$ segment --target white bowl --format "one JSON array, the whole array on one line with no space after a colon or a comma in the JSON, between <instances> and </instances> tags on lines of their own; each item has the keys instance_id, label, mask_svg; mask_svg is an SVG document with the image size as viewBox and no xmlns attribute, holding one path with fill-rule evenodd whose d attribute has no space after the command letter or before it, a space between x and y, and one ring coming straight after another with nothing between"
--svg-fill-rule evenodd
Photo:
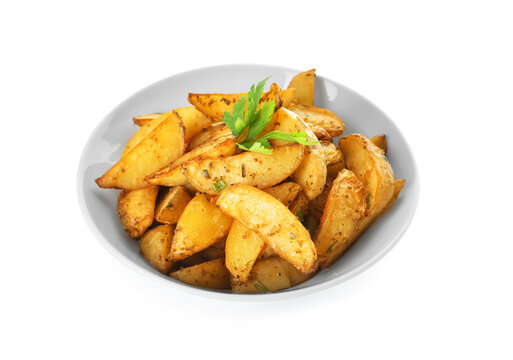
<instances>
[{"instance_id":1,"label":"white bowl","mask_svg":"<svg viewBox=\"0 0 513 360\"><path fill-rule=\"evenodd\" d=\"M330 267L321 271L308 281L295 287L270 294L234 294L227 291L218 291L197 288L180 282L158 272L140 255L137 241L128 237L118 218L116 202L118 191L101 189L93 182L118 160L125 144L137 128L132 121L133 116L147 113L162 112L188 105L187 96L189 92L204 93L213 92L228 93L245 92L253 84L272 74L271 81L285 87L298 70L266 65L225 65L199 69L172 76L146 87L127 99L113 110L102 120L88 140L81 158L78 173L78 198L85 219L92 231L109 252L126 265L175 290L206 296L235 300L246 299L276 299L310 293L336 285L364 271L386 254L397 242L407 229L415 213L419 194L419 181L415 161L406 141L394 123L378 108L362 96L332 80L320 76L316 77L315 98L316 105L331 110L345 122L347 128L344 134L362 133L370 137L379 134L386 134L388 142L388 158L393 168L396 178L406 178L406 185L391 210L375 222L355 243L345 254Z\"/></svg>"}]
</instances>

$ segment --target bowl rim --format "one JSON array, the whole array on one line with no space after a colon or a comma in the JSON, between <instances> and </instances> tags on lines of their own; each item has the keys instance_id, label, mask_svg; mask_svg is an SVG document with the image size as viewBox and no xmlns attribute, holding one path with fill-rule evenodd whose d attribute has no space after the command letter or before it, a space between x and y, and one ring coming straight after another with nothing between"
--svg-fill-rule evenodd
<instances>
[{"instance_id":1,"label":"bowl rim","mask_svg":"<svg viewBox=\"0 0 513 360\"><path fill-rule=\"evenodd\" d=\"M86 155L93 144L93 139L104 123L125 104L149 88L177 77L200 71L210 71L221 68L248 67L267 67L282 71L294 72L298 73L303 71L278 65L250 63L233 63L196 68L168 76L152 83L137 91L114 107L96 126L88 138L81 154L77 171L77 179L76 188L79 206L86 223L97 239L112 256L131 269L144 276L166 286L170 285L189 294L202 297L207 296L218 300L239 301L267 301L282 300L312 294L335 286L355 277L375 264L380 260L397 244L409 227L417 211L420 194L420 180L418 168L414 155L408 142L398 127L384 111L361 94L331 79L316 74L317 78L325 79L356 94L379 110L401 136L404 141L405 146L412 159L413 171L416 180L415 185L410 195L413 199L412 208L394 239L387 244L383 249L355 268L348 272L318 284L313 284L306 287L285 289L281 291L266 293L246 294L212 290L197 287L177 281L171 278L165 278L149 269L144 268L134 263L120 253L102 234L88 211L84 194L84 179Z\"/></svg>"}]
</instances>

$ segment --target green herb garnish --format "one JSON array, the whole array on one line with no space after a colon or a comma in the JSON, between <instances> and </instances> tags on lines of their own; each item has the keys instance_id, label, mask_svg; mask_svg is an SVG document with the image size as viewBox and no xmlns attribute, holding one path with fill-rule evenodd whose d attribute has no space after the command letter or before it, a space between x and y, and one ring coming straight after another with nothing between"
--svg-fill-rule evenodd
<instances>
[{"instance_id":1,"label":"green herb garnish","mask_svg":"<svg viewBox=\"0 0 513 360\"><path fill-rule=\"evenodd\" d=\"M265 292L270 292L270 290L259 280L256 281L258 282L254 284L254 286L258 291Z\"/></svg>"},{"instance_id":2,"label":"green herb garnish","mask_svg":"<svg viewBox=\"0 0 513 360\"><path fill-rule=\"evenodd\" d=\"M235 104L231 113L226 111L222 120L228 127L234 135L243 141L237 143L238 147L244 150L267 154L272 154L272 150L269 141L273 139L299 143L303 145L314 145L320 141L309 141L305 132L301 131L290 133L275 130L255 140L270 121L274 112L275 104L274 100L262 103L259 109L257 108L262 96L264 86L269 77L259 82L256 87L253 83L249 92L247 102L245 97L241 97Z\"/></svg>"},{"instance_id":3,"label":"green herb garnish","mask_svg":"<svg viewBox=\"0 0 513 360\"><path fill-rule=\"evenodd\" d=\"M217 192L219 192L226 187L227 184L226 183L223 179L221 179L216 182L212 184L213 189Z\"/></svg>"},{"instance_id":4,"label":"green herb garnish","mask_svg":"<svg viewBox=\"0 0 513 360\"><path fill-rule=\"evenodd\" d=\"M332 244L331 245L327 250L326 253L331 253L333 246L339 241L337 240Z\"/></svg>"},{"instance_id":5,"label":"green herb garnish","mask_svg":"<svg viewBox=\"0 0 513 360\"><path fill-rule=\"evenodd\" d=\"M301 207L297 215L298 220L301 222L303 221L303 207Z\"/></svg>"}]
</instances>

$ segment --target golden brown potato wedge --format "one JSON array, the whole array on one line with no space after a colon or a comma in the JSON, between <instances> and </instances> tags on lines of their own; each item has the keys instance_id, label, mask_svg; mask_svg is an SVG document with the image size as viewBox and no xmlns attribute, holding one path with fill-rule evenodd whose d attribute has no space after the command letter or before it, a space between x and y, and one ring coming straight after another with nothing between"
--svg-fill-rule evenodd
<instances>
[{"instance_id":1,"label":"golden brown potato wedge","mask_svg":"<svg viewBox=\"0 0 513 360\"><path fill-rule=\"evenodd\" d=\"M288 88L295 88L295 97L293 102L304 105L314 106L315 84L315 69L312 69L298 74L290 81Z\"/></svg>"},{"instance_id":2,"label":"golden brown potato wedge","mask_svg":"<svg viewBox=\"0 0 513 360\"><path fill-rule=\"evenodd\" d=\"M194 266L181 269L170 274L171 277L188 284L200 287L214 289L230 289L230 275L225 265L223 257L217 259L202 263Z\"/></svg>"},{"instance_id":3,"label":"golden brown potato wedge","mask_svg":"<svg viewBox=\"0 0 513 360\"><path fill-rule=\"evenodd\" d=\"M296 113L305 121L321 127L327 131L331 137L335 137L340 135L344 132L346 127L340 118L330 111L326 109L314 107L315 106L305 106L298 104L290 104L288 109Z\"/></svg>"},{"instance_id":4,"label":"golden brown potato wedge","mask_svg":"<svg viewBox=\"0 0 513 360\"><path fill-rule=\"evenodd\" d=\"M236 137L232 135L228 135L211 141L208 141L191 151L187 152L167 166L150 175L145 178L147 182L153 185L173 186L184 185L190 183L182 172L182 165L191 160L202 159L212 159L232 155L237 151L236 141Z\"/></svg>"},{"instance_id":5,"label":"golden brown potato wedge","mask_svg":"<svg viewBox=\"0 0 513 360\"><path fill-rule=\"evenodd\" d=\"M155 220L161 223L166 224L176 224L178 221L186 206L191 199L191 197L185 189L180 186L167 189L161 196L157 203L155 210Z\"/></svg>"},{"instance_id":6,"label":"golden brown potato wedge","mask_svg":"<svg viewBox=\"0 0 513 360\"><path fill-rule=\"evenodd\" d=\"M293 101L295 97L295 89L293 88L289 88L289 89L281 91L282 105L282 107L288 107Z\"/></svg>"},{"instance_id":7,"label":"golden brown potato wedge","mask_svg":"<svg viewBox=\"0 0 513 360\"><path fill-rule=\"evenodd\" d=\"M374 221L387 211L394 203L405 184L405 179L399 179L394 181L394 194L392 198L388 203L381 213L368 216L364 216L358 221L354 230L350 235L347 242L348 244L352 244L368 227L374 223ZM341 246L333 251L330 257L326 259L326 261L322 267L328 267L336 260L347 250L347 246Z\"/></svg>"},{"instance_id":8,"label":"golden brown potato wedge","mask_svg":"<svg viewBox=\"0 0 513 360\"><path fill-rule=\"evenodd\" d=\"M324 155L324 159L327 166L337 163L338 163L343 160L343 155L341 151L330 141L321 141L321 143L320 144L323 150Z\"/></svg>"},{"instance_id":9,"label":"golden brown potato wedge","mask_svg":"<svg viewBox=\"0 0 513 360\"><path fill-rule=\"evenodd\" d=\"M336 176L334 177L328 177L325 186L322 193L316 198L312 200L308 203L308 214L316 220L320 222L325 206L327 200L334 180Z\"/></svg>"},{"instance_id":10,"label":"golden brown potato wedge","mask_svg":"<svg viewBox=\"0 0 513 360\"><path fill-rule=\"evenodd\" d=\"M165 114L161 114L155 118L153 122L148 122L139 129L137 131L130 139L126 145L122 153L121 158L125 156L137 145L145 138L161 123L162 123L171 112ZM154 115L158 115L160 114L151 114Z\"/></svg>"},{"instance_id":11,"label":"golden brown potato wedge","mask_svg":"<svg viewBox=\"0 0 513 360\"><path fill-rule=\"evenodd\" d=\"M363 135L357 134L352 134L340 139L339 144L340 148L344 155L344 160L347 168L355 173L355 174L363 183L368 193L368 199L366 215L371 215L376 213L380 213L392 197L394 189L394 179L393 170L384 155L383 151L367 138Z\"/></svg>"},{"instance_id":12,"label":"golden brown potato wedge","mask_svg":"<svg viewBox=\"0 0 513 360\"><path fill-rule=\"evenodd\" d=\"M301 187L297 184L293 182L286 182L269 188L263 189L263 190L277 199L281 202L288 207L296 197L299 192L301 191Z\"/></svg>"},{"instance_id":13,"label":"golden brown potato wedge","mask_svg":"<svg viewBox=\"0 0 513 360\"><path fill-rule=\"evenodd\" d=\"M183 259L205 249L224 237L228 234L232 221L232 219L217 208L214 204L210 203L205 195L198 193L187 205L184 210L178 221L172 244L171 253L171 259L175 261Z\"/></svg>"},{"instance_id":14,"label":"golden brown potato wedge","mask_svg":"<svg viewBox=\"0 0 513 360\"><path fill-rule=\"evenodd\" d=\"M263 260L268 258L276 254L272 248L266 242L265 244L257 258L257 260Z\"/></svg>"},{"instance_id":15,"label":"golden brown potato wedge","mask_svg":"<svg viewBox=\"0 0 513 360\"><path fill-rule=\"evenodd\" d=\"M237 220L234 220L227 238L225 251L226 253L226 265L231 274L236 278L242 281L246 281L257 258L265 244L265 240L249 229Z\"/></svg>"},{"instance_id":16,"label":"golden brown potato wedge","mask_svg":"<svg viewBox=\"0 0 513 360\"><path fill-rule=\"evenodd\" d=\"M312 123L307 123L307 124L312 131L314 133L318 140L331 142L331 137L329 133L323 128L319 126Z\"/></svg>"},{"instance_id":17,"label":"golden brown potato wedge","mask_svg":"<svg viewBox=\"0 0 513 360\"><path fill-rule=\"evenodd\" d=\"M245 293L260 293L276 291L288 288L308 280L312 275L306 275L300 272L290 264L280 257L274 256L267 259L257 262L253 268L250 276L248 280L244 282L234 277L231 278L232 289L234 292Z\"/></svg>"},{"instance_id":18,"label":"golden brown potato wedge","mask_svg":"<svg viewBox=\"0 0 513 360\"><path fill-rule=\"evenodd\" d=\"M309 199L315 198L322 192L326 179L327 170L325 161L323 147L319 144L307 146L305 152L305 156L301 164L297 169L292 176L296 183L300 185ZM283 108L276 112L277 117L276 130L287 132L301 131L306 133L309 141L317 141L317 139L306 123L296 114L287 109ZM286 144L288 142L281 140L272 140L271 143L275 146Z\"/></svg>"},{"instance_id":19,"label":"golden brown potato wedge","mask_svg":"<svg viewBox=\"0 0 513 360\"><path fill-rule=\"evenodd\" d=\"M149 114L141 115L133 117L133 120L134 124L141 126L142 126L163 115L162 113L151 113L153 114Z\"/></svg>"},{"instance_id":20,"label":"golden brown potato wedge","mask_svg":"<svg viewBox=\"0 0 513 360\"><path fill-rule=\"evenodd\" d=\"M136 190L124 190L119 194L118 201L118 213L124 227L127 231L130 237L137 238L141 236L148 227L152 225L155 207L155 202L159 190L157 186L152 186L147 188Z\"/></svg>"},{"instance_id":21,"label":"golden brown potato wedge","mask_svg":"<svg viewBox=\"0 0 513 360\"><path fill-rule=\"evenodd\" d=\"M289 207L291 213L293 214L301 221L303 220L305 215L307 214L309 206L309 201L310 201L304 192L305 191L300 191Z\"/></svg>"},{"instance_id":22,"label":"golden brown potato wedge","mask_svg":"<svg viewBox=\"0 0 513 360\"><path fill-rule=\"evenodd\" d=\"M223 191L217 201L217 206L224 212L240 222L245 226L256 233L268 243L279 256L287 260L303 273L310 273L315 271L317 257L314 245L308 232L297 218L280 201L263 191L250 186L239 184L230 187Z\"/></svg>"},{"instance_id":23,"label":"golden brown potato wedge","mask_svg":"<svg viewBox=\"0 0 513 360\"><path fill-rule=\"evenodd\" d=\"M140 250L146 260L147 260L158 270L163 273L167 273L171 268L172 263L169 255L173 233L173 225L160 225L145 232L140 241Z\"/></svg>"},{"instance_id":24,"label":"golden brown potato wedge","mask_svg":"<svg viewBox=\"0 0 513 360\"><path fill-rule=\"evenodd\" d=\"M319 263L321 267L325 267L327 263L332 263L330 257L339 253L338 249L342 247L346 249L351 245L349 238L356 226L357 222L364 214L366 203L367 192L364 186L355 174L348 170L343 169L338 175L333 184L329 193L315 240L315 244L319 255Z\"/></svg>"},{"instance_id":25,"label":"golden brown potato wedge","mask_svg":"<svg viewBox=\"0 0 513 360\"><path fill-rule=\"evenodd\" d=\"M227 136L232 134L230 129L223 123L215 123L203 129L197 134L192 138L190 140L188 144L188 150L190 151L210 140L213 140L219 137Z\"/></svg>"},{"instance_id":26,"label":"golden brown potato wedge","mask_svg":"<svg viewBox=\"0 0 513 360\"><path fill-rule=\"evenodd\" d=\"M387 152L387 142L386 135L378 135L371 138L370 139L376 146L383 150L384 154L388 153Z\"/></svg>"},{"instance_id":27,"label":"golden brown potato wedge","mask_svg":"<svg viewBox=\"0 0 513 360\"><path fill-rule=\"evenodd\" d=\"M151 133L142 140L117 163L113 166L102 176L95 181L101 188L117 188L134 190L150 186L144 179L148 175L165 166L173 161L181 155L185 149L184 128L183 124L179 116L176 112L170 112L165 118Z\"/></svg>"},{"instance_id":28,"label":"golden brown potato wedge","mask_svg":"<svg viewBox=\"0 0 513 360\"><path fill-rule=\"evenodd\" d=\"M299 166L303 159L305 151L305 146L298 144L274 147L271 155L252 152L244 152L240 154L214 159L192 159L181 166L187 179L194 187L200 191L213 195L218 194L212 185L222 180L226 185L241 184L245 184L257 187L262 189L273 186L281 182L291 175Z\"/></svg>"},{"instance_id":29,"label":"golden brown potato wedge","mask_svg":"<svg viewBox=\"0 0 513 360\"><path fill-rule=\"evenodd\" d=\"M227 94L211 93L213 94L199 94L189 93L188 101L200 111L209 117L217 121L221 121L226 111L232 112L234 104L243 96L247 99L247 93ZM281 89L277 84L273 83L268 91L263 93L260 103L267 102L271 100L275 100L275 109L282 107Z\"/></svg>"},{"instance_id":30,"label":"golden brown potato wedge","mask_svg":"<svg viewBox=\"0 0 513 360\"><path fill-rule=\"evenodd\" d=\"M343 157L343 153L342 155L342 159L341 161L328 166L327 169L327 176L335 178L341 170L345 168L345 163Z\"/></svg>"}]
</instances>

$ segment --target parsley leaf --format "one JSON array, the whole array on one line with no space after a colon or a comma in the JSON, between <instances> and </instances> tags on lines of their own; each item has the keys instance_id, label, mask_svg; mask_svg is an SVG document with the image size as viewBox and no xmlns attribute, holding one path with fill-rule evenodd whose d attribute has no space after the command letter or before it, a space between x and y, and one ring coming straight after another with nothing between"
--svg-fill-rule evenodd
<instances>
[{"instance_id":1,"label":"parsley leaf","mask_svg":"<svg viewBox=\"0 0 513 360\"><path fill-rule=\"evenodd\" d=\"M304 145L313 145L319 143L319 141L309 141L305 132L299 131L293 133L289 133L276 130L272 131L258 139L250 141L245 141L237 144L239 148L246 150L268 154L272 154L272 149L270 149L270 144L268 140L274 139L287 141L294 142Z\"/></svg>"},{"instance_id":2,"label":"parsley leaf","mask_svg":"<svg viewBox=\"0 0 513 360\"><path fill-rule=\"evenodd\" d=\"M226 111L223 118L223 122L225 123L235 136L239 136L245 128L240 129L243 126L244 110L246 102L246 98L243 96L238 100L236 104L234 104L232 113Z\"/></svg>"}]
</instances>

